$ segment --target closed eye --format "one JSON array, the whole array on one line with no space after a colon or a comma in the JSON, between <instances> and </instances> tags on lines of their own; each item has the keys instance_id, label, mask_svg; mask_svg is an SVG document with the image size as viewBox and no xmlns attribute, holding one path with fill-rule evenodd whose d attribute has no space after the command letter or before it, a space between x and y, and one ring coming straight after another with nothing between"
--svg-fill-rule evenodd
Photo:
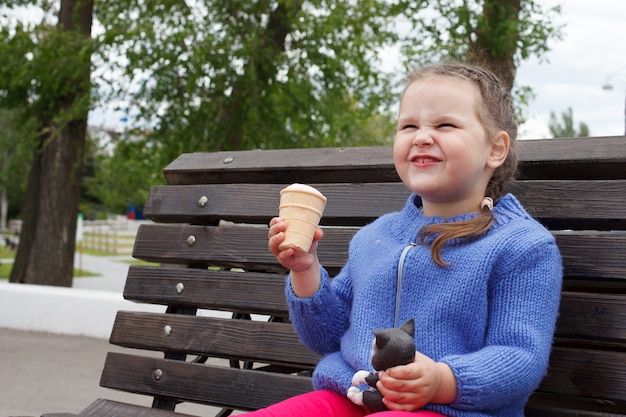
<instances>
[{"instance_id":1,"label":"closed eye","mask_svg":"<svg viewBox=\"0 0 626 417\"><path fill-rule=\"evenodd\" d=\"M446 128L450 127L451 128L455 128L456 126L454 124L450 123L440 123L440 124L436 126L439 128Z\"/></svg>"}]
</instances>

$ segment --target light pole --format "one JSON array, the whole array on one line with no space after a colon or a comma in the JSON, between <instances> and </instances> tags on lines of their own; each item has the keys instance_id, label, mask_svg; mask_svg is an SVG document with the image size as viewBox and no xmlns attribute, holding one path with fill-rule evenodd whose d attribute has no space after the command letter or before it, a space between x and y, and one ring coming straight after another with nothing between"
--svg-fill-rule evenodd
<instances>
[{"instance_id":1,"label":"light pole","mask_svg":"<svg viewBox=\"0 0 626 417\"><path fill-rule=\"evenodd\" d=\"M626 82L618 77L618 76L626 67L623 67L618 70L608 75L604 84L601 88L606 91L611 91L615 90L613 82L616 81L624 82L625 86L625 93L624 116L624 135L626 135Z\"/></svg>"}]
</instances>

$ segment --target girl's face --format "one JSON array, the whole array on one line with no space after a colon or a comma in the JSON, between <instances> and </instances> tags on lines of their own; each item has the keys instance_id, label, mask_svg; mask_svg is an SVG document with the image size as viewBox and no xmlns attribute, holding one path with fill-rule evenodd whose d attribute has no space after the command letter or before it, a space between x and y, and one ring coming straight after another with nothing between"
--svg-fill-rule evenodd
<instances>
[{"instance_id":1,"label":"girl's face","mask_svg":"<svg viewBox=\"0 0 626 417\"><path fill-rule=\"evenodd\" d=\"M509 136L504 132L499 132L495 138L488 138L486 130L478 116L480 94L478 88L469 81L444 76L432 76L414 82L407 87L401 101L395 142L393 151L396 170L406 186L422 198L425 215L431 216L452 217L459 214L478 211L481 200L485 197L485 190L494 170L505 161L509 146Z\"/></svg>"}]
</instances>

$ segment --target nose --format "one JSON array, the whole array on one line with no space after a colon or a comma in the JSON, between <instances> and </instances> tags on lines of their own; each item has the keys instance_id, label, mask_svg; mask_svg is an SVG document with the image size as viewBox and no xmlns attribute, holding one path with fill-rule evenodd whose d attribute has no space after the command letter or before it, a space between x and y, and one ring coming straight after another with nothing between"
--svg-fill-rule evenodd
<instances>
[{"instance_id":1,"label":"nose","mask_svg":"<svg viewBox=\"0 0 626 417\"><path fill-rule=\"evenodd\" d=\"M415 135L412 141L413 145L420 147L424 146L428 146L432 145L433 141L433 140L428 129L422 128L420 128L416 130Z\"/></svg>"}]
</instances>

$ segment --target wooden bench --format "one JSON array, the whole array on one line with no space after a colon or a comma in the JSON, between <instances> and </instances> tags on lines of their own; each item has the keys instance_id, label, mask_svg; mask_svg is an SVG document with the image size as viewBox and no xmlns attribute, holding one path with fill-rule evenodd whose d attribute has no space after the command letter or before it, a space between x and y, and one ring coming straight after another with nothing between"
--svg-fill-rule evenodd
<instances>
[{"instance_id":1,"label":"wooden bench","mask_svg":"<svg viewBox=\"0 0 626 417\"><path fill-rule=\"evenodd\" d=\"M285 271L267 250L267 222L277 214L280 189L294 181L314 185L329 198L322 224L326 235L318 250L321 261L334 275L345 262L348 242L357 229L380 215L403 207L409 193L394 172L390 146L382 147L312 149L183 154L163 170L169 185L153 187L143 213L156 223L140 227L133 252L135 258L156 263L162 266L130 266L123 297L136 302L164 305L164 313L119 312L109 342L132 349L128 354L108 353L100 383L105 387L153 396L153 409L99 399L78 415L83 416L174 416L177 403L188 402L223 407L222 417L232 410L253 410L311 389L310 374L319 357L300 344L289 323L284 296ZM565 273L561 307L549 372L527 407L527 417L582 416L626 416L626 137L555 139L520 142L521 178L513 191L532 214L554 233L563 256ZM162 352L161 356L137 354L136 349Z\"/></svg>"}]
</instances>

